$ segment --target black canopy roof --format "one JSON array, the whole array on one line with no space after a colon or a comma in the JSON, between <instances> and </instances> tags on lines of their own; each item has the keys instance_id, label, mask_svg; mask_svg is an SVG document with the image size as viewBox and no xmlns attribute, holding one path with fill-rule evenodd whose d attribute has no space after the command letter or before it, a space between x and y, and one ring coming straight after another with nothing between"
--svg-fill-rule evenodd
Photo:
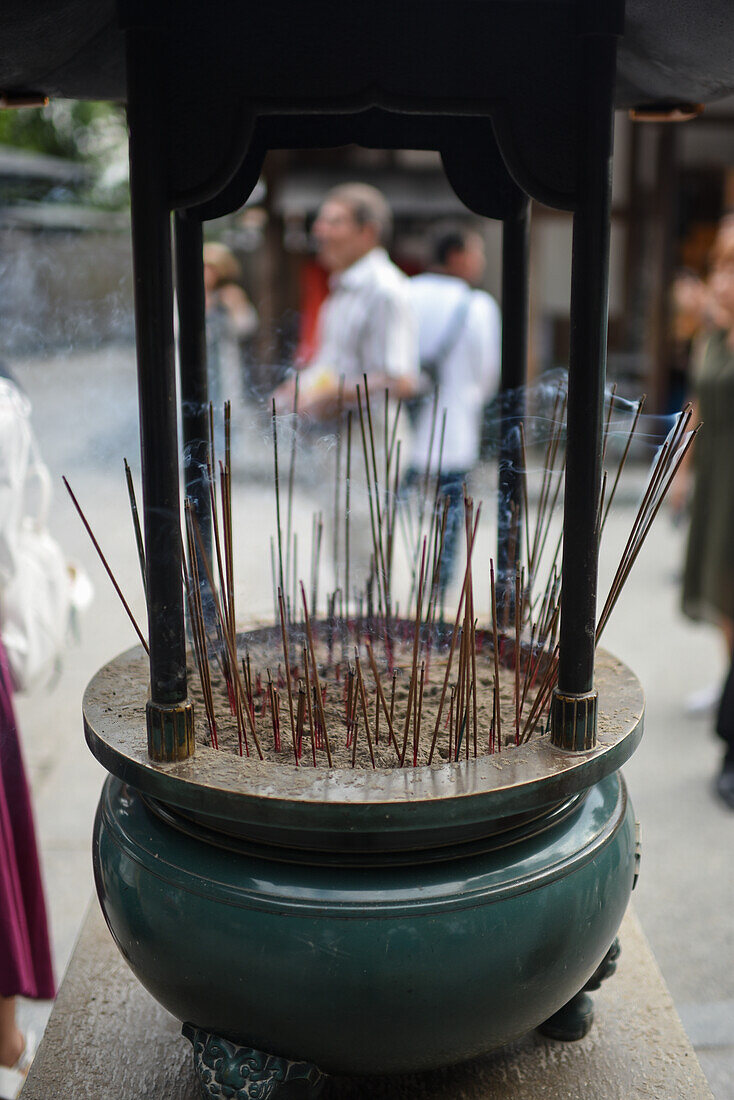
<instances>
[{"instance_id":1,"label":"black canopy roof","mask_svg":"<svg viewBox=\"0 0 734 1100\"><path fill-rule=\"evenodd\" d=\"M618 54L616 101L619 106L713 100L734 90L734 5L728 0L628 0L623 20L622 4L612 0L374 0L362 4L333 0L267 0L209 0L206 4L168 0L5 0L0 9L0 93L125 100L125 29L142 29L159 43L160 69L152 92L166 101L170 206L199 208L202 216L213 216L242 202L257 177L266 148L344 144L353 140L367 145L440 149L452 185L471 209L501 217L515 194L515 185L549 205L573 209L576 183L575 131L579 93L578 32L623 31Z\"/></svg>"},{"instance_id":2,"label":"black canopy roof","mask_svg":"<svg viewBox=\"0 0 734 1100\"><path fill-rule=\"evenodd\" d=\"M70 98L125 99L124 46L115 0L6 0L0 7L0 92L33 92ZM734 91L734 7L729 0L627 0L624 33L619 52L617 102L620 107L675 101L709 102ZM210 21L219 18L241 53L243 68L252 66L262 45L258 35L270 22L269 33L282 41L288 36L297 36L305 27L318 28L323 39L327 39L330 17L341 9L353 20L356 5L316 2L258 4L230 0L199 5ZM461 34L464 4L444 0L418 5L397 2L390 8L399 24L401 8L417 21L433 22L441 10L448 12L457 37ZM567 0L510 0L503 8L520 9L519 18L531 25L539 8L558 14L574 6ZM140 10L158 13L159 21L172 27L198 5L150 0ZM472 0L470 7L491 10L500 6L491 0ZM412 26L413 54L418 53L421 34L420 26ZM361 13L371 19L379 5L365 4ZM314 56L314 66L322 62Z\"/></svg>"}]
</instances>

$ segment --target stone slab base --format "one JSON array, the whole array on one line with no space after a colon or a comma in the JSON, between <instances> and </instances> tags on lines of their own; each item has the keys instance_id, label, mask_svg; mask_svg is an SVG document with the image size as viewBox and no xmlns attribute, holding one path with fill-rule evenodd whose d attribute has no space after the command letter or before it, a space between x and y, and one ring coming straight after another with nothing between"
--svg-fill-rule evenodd
<instances>
[{"instance_id":1,"label":"stone slab base","mask_svg":"<svg viewBox=\"0 0 734 1100\"><path fill-rule=\"evenodd\" d=\"M322 1100L543 1100L592 1097L596 1100L714 1100L635 915L628 911L620 933L622 951L617 972L594 994L595 1022L588 1036L576 1043L564 1044L533 1034L495 1054L462 1065L415 1076L362 1079L331 1078L322 1094ZM161 1009L135 980L114 945L95 902L91 906L32 1069L21 1094L21 1100L199 1100L189 1042L181 1036L181 1024Z\"/></svg>"}]
</instances>

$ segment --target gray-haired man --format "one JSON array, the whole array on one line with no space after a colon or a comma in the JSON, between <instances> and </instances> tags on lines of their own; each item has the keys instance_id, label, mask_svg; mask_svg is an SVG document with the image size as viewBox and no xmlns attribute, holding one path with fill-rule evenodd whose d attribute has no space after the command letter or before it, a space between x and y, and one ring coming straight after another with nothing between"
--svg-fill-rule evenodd
<instances>
[{"instance_id":1,"label":"gray-haired man","mask_svg":"<svg viewBox=\"0 0 734 1100\"><path fill-rule=\"evenodd\" d=\"M356 388L366 373L373 393L387 389L394 398L406 398L415 392L419 376L417 327L411 303L409 281L391 261L385 248L392 231L392 215L383 194L369 184L351 183L334 188L325 196L313 228L319 258L330 274L329 293L319 315L317 351L308 366L301 372L299 408L317 419L334 416L341 378L343 382L342 400L345 406L356 403ZM294 382L290 380L275 394L278 407L285 412L291 405Z\"/></svg>"}]
</instances>

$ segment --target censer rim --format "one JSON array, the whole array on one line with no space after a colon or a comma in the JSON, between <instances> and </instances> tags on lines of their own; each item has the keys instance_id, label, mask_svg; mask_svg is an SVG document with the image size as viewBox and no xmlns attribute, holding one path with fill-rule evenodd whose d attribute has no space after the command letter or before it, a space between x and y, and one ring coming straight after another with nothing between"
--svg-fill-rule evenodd
<instances>
[{"instance_id":1,"label":"censer rim","mask_svg":"<svg viewBox=\"0 0 734 1100\"><path fill-rule=\"evenodd\" d=\"M91 752L109 772L161 802L231 821L256 820L262 824L299 826L318 832L340 827L386 833L416 824L419 817L433 818L440 803L448 824L499 817L537 806L541 807L585 789L617 769L632 755L643 734L644 696L639 680L623 662L600 648L597 653L595 686L599 692L599 740L596 748L575 754L553 747L545 736L518 748L508 747L500 754L429 767L381 769L316 769L284 763L263 765L202 746L191 759L176 763L159 763L148 758L145 719L147 658L139 645L115 657L99 670L86 689L83 704L85 734Z\"/></svg>"}]
</instances>

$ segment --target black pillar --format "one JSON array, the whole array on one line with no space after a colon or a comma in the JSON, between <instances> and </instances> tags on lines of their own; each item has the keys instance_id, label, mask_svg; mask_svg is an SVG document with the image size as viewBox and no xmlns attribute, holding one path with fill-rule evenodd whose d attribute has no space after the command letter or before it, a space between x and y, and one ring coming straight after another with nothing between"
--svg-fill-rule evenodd
<instances>
[{"instance_id":1,"label":"black pillar","mask_svg":"<svg viewBox=\"0 0 734 1100\"><path fill-rule=\"evenodd\" d=\"M567 417L567 459L565 489L559 676L551 712L552 742L573 751L592 748L596 740L597 697L593 687L598 553L596 525L600 486L608 306L608 276L616 36L622 30L618 5L603 9L588 1L580 6L588 23L601 18L604 27L584 26L579 38L580 76L578 99L579 125L579 159L577 204L574 216L569 375Z\"/></svg>"},{"instance_id":2,"label":"black pillar","mask_svg":"<svg viewBox=\"0 0 734 1100\"><path fill-rule=\"evenodd\" d=\"M202 224L177 212L175 219L175 255L181 407L184 493L193 503L204 544L209 554L211 541L211 519L207 467L209 451L209 399L208 395Z\"/></svg>"},{"instance_id":3,"label":"black pillar","mask_svg":"<svg viewBox=\"0 0 734 1100\"><path fill-rule=\"evenodd\" d=\"M135 29L127 31L128 120L130 133L130 179L139 398L150 659L150 697L147 707L148 753L155 759L168 760L185 758L193 753L193 709L187 698L181 550L176 385L175 375L170 215L166 193L163 110L165 101L158 80L163 42L160 32Z\"/></svg>"},{"instance_id":4,"label":"black pillar","mask_svg":"<svg viewBox=\"0 0 734 1100\"><path fill-rule=\"evenodd\" d=\"M503 219L502 284L502 352L500 394L501 407L498 476L497 603L501 613L510 611L514 604L515 566L520 554L523 506L519 426L524 415L526 374L527 370L530 204L527 196L520 195L515 211Z\"/></svg>"}]
</instances>

